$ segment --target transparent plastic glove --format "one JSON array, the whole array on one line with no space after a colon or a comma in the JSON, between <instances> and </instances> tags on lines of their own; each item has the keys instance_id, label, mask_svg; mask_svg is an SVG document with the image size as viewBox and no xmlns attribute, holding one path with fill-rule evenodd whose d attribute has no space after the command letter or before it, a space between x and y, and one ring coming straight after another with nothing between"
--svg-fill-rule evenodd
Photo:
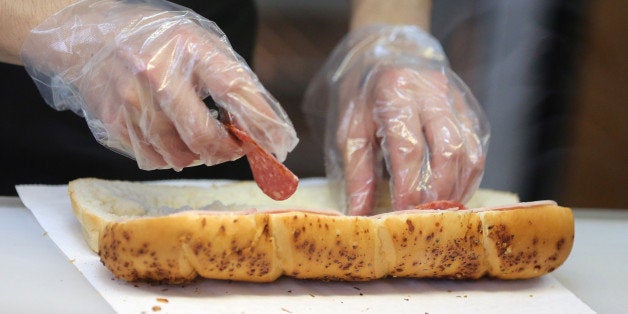
<instances>
[{"instance_id":1,"label":"transparent plastic glove","mask_svg":"<svg viewBox=\"0 0 628 314\"><path fill-rule=\"evenodd\" d=\"M104 0L100 1L80 1L55 14L31 31L22 48L21 56L26 68L49 105L58 110L70 109L85 118L96 139L104 145L135 159L141 169L173 168L179 170L185 167L201 164L211 165L239 158L244 154L239 143L231 137L225 127L217 118L217 111L209 109L202 100L210 95L220 109L228 112L233 124L250 135L262 147L282 161L298 142L294 128L286 114L277 102L262 86L253 72L233 50L223 32L212 22L184 7L160 0L131 1Z\"/></svg>"},{"instance_id":2,"label":"transparent plastic glove","mask_svg":"<svg viewBox=\"0 0 628 314\"><path fill-rule=\"evenodd\" d=\"M404 210L422 203L438 200L466 201L478 187L482 177L489 135L489 126L481 108L467 87L450 68L440 44L431 36L415 26L397 26L377 25L358 30L350 34L338 45L321 71L313 80L308 88L303 109L314 118L326 112L326 135L325 150L327 174L332 182L340 182L348 214L365 215L373 213L379 184L383 181L384 175L388 175L393 210Z\"/></svg>"}]
</instances>

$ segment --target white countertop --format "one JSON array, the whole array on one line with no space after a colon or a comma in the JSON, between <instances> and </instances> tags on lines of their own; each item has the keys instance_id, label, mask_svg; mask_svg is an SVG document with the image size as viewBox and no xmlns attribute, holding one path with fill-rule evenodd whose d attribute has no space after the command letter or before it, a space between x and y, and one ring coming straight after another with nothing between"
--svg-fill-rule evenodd
<instances>
[{"instance_id":1,"label":"white countertop","mask_svg":"<svg viewBox=\"0 0 628 314\"><path fill-rule=\"evenodd\" d=\"M0 197L0 249L3 255L0 259L0 296L1 312L14 313L65 313L84 312L88 308L90 313L110 313L114 310L99 294L47 236L32 214L17 197ZM574 209L576 220L576 240L569 259L551 275L598 313L614 313L625 312L628 308L628 275L627 271L628 255L628 210Z\"/></svg>"}]
</instances>

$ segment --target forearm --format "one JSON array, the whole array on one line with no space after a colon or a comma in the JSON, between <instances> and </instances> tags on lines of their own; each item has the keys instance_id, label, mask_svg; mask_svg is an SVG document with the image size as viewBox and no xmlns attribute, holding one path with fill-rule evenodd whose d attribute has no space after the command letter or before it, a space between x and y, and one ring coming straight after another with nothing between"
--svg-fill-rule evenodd
<instances>
[{"instance_id":1,"label":"forearm","mask_svg":"<svg viewBox=\"0 0 628 314\"><path fill-rule=\"evenodd\" d=\"M353 30L369 24L381 23L396 24L417 25L429 32L431 6L432 0L389 0L385 1L379 0L352 0L351 5L351 18L350 29Z\"/></svg>"},{"instance_id":2,"label":"forearm","mask_svg":"<svg viewBox=\"0 0 628 314\"><path fill-rule=\"evenodd\" d=\"M0 62L16 64L21 64L19 56L20 50L25 39L31 30L48 17L77 0L50 0L46 1L24 0L19 1L9 0L0 0Z\"/></svg>"}]
</instances>

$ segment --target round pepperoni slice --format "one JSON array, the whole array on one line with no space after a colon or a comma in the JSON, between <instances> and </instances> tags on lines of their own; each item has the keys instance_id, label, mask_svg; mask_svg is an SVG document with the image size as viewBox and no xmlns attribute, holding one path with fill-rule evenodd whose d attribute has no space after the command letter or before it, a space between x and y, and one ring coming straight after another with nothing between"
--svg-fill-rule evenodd
<instances>
[{"instance_id":1,"label":"round pepperoni slice","mask_svg":"<svg viewBox=\"0 0 628 314\"><path fill-rule=\"evenodd\" d=\"M290 197L296 191L298 184L298 177L294 174L271 154L266 151L260 146L245 132L237 128L231 124L226 125L231 134L241 141L253 174L254 179L259 187L266 195L275 200L284 200Z\"/></svg>"}]
</instances>

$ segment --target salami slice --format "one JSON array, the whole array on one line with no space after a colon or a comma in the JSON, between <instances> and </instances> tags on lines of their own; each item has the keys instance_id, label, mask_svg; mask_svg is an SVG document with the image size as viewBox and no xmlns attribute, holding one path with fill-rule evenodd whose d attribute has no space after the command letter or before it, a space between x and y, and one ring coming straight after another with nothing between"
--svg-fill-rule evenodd
<instances>
[{"instance_id":1,"label":"salami slice","mask_svg":"<svg viewBox=\"0 0 628 314\"><path fill-rule=\"evenodd\" d=\"M464 205L460 203L456 202L443 200L438 200L440 201L434 201L422 204L415 206L415 209L419 209L440 210L452 209L456 208L460 210L466 209Z\"/></svg>"},{"instance_id":2,"label":"salami slice","mask_svg":"<svg viewBox=\"0 0 628 314\"><path fill-rule=\"evenodd\" d=\"M241 141L244 147L248 161L252 171L255 182L266 195L275 200L284 200L290 197L296 191L298 184L298 177L294 174L271 154L266 151L260 146L245 132L237 128L231 124L226 125L231 134Z\"/></svg>"}]
</instances>

